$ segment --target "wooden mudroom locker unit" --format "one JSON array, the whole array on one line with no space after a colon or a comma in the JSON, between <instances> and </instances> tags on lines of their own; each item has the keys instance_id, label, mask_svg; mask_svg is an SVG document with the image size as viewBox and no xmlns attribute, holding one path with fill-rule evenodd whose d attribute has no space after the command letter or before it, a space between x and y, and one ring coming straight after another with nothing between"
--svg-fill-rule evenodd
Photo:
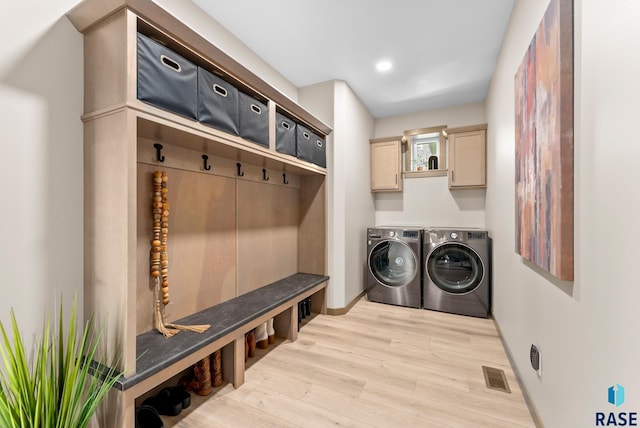
<instances>
[{"instance_id":1,"label":"wooden mudroom locker unit","mask_svg":"<svg viewBox=\"0 0 640 428\"><path fill-rule=\"evenodd\" d=\"M327 275L326 168L276 150L276 115L286 117L324 139L331 129L150 0L85 0L66 15L84 36L84 193L85 315L107 320L104 342L111 357L120 355L125 377L135 375L140 349L136 349L136 337L154 328L155 287L150 278L150 244L152 237L153 171L164 170L168 175L168 196L171 207L168 239L170 298L165 314L168 321L176 320L242 295L299 272ZM153 39L199 66L219 75L244 92L264 102L268 109L269 135L268 148L137 99L137 75L136 40L138 33ZM114 400L117 416L111 426L133 426L131 396ZM315 297L314 307L318 311L326 310L324 290Z\"/></svg>"}]
</instances>

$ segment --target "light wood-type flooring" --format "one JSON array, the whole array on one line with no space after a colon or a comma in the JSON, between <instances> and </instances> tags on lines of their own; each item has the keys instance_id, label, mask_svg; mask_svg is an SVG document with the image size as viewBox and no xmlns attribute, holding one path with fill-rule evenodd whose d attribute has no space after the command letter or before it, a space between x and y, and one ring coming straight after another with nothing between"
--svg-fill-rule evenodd
<instances>
[{"instance_id":1,"label":"light wood-type flooring","mask_svg":"<svg viewBox=\"0 0 640 428\"><path fill-rule=\"evenodd\" d=\"M375 303L361 299L345 316L318 315L305 319L296 342L279 341L249 360L244 384L237 390L227 383L205 398L193 396L193 405L176 417L163 417L166 427L194 428L213 427L325 427L332 426L389 428L394 427L535 427L492 320L482 319ZM507 393L486 388L482 369L482 365L504 369L511 391Z\"/></svg>"}]
</instances>

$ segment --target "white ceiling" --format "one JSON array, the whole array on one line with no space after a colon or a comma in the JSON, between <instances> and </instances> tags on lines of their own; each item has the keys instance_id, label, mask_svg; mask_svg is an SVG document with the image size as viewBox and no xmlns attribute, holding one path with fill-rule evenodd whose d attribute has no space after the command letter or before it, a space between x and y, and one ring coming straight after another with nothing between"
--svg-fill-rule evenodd
<instances>
[{"instance_id":1,"label":"white ceiling","mask_svg":"<svg viewBox=\"0 0 640 428\"><path fill-rule=\"evenodd\" d=\"M192 0L297 87L301 87L334 79L346 81L371 112L377 118L457 105L484 100L511 12L515 0L214 0ZM376 62L385 59L393 62L393 68L384 74L375 70Z\"/></svg>"}]
</instances>

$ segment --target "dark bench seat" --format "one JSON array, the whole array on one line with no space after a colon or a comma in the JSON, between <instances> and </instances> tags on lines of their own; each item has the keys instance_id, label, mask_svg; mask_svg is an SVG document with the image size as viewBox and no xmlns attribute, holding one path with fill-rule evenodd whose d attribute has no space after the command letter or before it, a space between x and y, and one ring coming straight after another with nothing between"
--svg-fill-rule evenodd
<instances>
[{"instance_id":1,"label":"dark bench seat","mask_svg":"<svg viewBox=\"0 0 640 428\"><path fill-rule=\"evenodd\" d=\"M310 296L314 296L312 301L314 312L326 313L325 287L329 277L322 275L297 273L288 277L173 322L177 324L189 325L210 324L210 328L204 333L185 331L167 339L155 330L149 331L137 336L136 343L137 356L136 373L130 376L121 378L116 384L116 388L122 392L120 399L127 413L135 408L135 399L184 370L218 349L223 349L223 376L237 388L244 382L244 334L269 319L275 317L275 327L277 335L293 341L297 340L298 302Z\"/></svg>"}]
</instances>

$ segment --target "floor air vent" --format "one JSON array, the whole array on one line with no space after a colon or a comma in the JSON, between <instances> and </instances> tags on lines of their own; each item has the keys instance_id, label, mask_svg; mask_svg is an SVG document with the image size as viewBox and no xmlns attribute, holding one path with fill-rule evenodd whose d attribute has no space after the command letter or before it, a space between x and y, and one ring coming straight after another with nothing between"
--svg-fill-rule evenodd
<instances>
[{"instance_id":1,"label":"floor air vent","mask_svg":"<svg viewBox=\"0 0 640 428\"><path fill-rule=\"evenodd\" d=\"M511 392L503 370L486 366L482 366L483 371L486 385L488 389L493 389L509 393Z\"/></svg>"}]
</instances>

